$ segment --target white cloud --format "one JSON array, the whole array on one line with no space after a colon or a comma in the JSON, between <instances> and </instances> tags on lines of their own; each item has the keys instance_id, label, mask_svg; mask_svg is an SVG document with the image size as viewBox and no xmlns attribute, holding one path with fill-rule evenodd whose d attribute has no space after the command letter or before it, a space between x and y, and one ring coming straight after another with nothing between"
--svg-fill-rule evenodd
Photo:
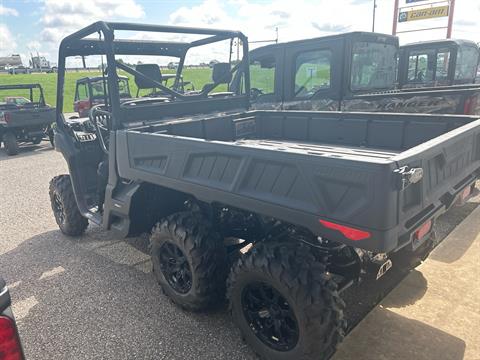
<instances>
[{"instance_id":1,"label":"white cloud","mask_svg":"<svg viewBox=\"0 0 480 360\"><path fill-rule=\"evenodd\" d=\"M138 19L145 15L143 8L134 0L84 0L80 1L62 0L44 0L44 14L40 22L44 28L40 35L41 41L58 44L63 37L95 21L109 19Z\"/></svg>"},{"instance_id":2,"label":"white cloud","mask_svg":"<svg viewBox=\"0 0 480 360\"><path fill-rule=\"evenodd\" d=\"M0 15L3 16L18 16L19 14L17 10L13 8L9 8L4 6L0 4Z\"/></svg>"},{"instance_id":3,"label":"white cloud","mask_svg":"<svg viewBox=\"0 0 480 360\"><path fill-rule=\"evenodd\" d=\"M9 29L5 24L0 24L0 38L1 50L2 50L1 54L2 56L7 55L9 55L16 52L17 48L17 45L15 39L13 35Z\"/></svg>"},{"instance_id":4,"label":"white cloud","mask_svg":"<svg viewBox=\"0 0 480 360\"><path fill-rule=\"evenodd\" d=\"M246 0L231 0L227 3L217 0L206 0L202 3L189 7L185 5L170 15L170 23L177 25L228 28L235 28L241 30L248 36L250 41L270 39L274 36L276 27L278 27L281 41L287 41L322 36L330 34L351 31L371 31L372 25L372 0L321 0L313 2L306 0L288 0L253 2ZM472 5L471 1L457 2L453 32L454 37L465 38L480 41L480 29L477 24L480 16L480 4ZM393 18L393 1L377 1L375 28L376 32L391 33ZM427 31L400 35L400 40L404 42L444 38L446 30L431 32ZM422 27L442 26L446 25L446 18L414 22L411 26ZM235 15L228 15L227 6L235 7ZM256 45L252 44L252 48L260 45Z\"/></svg>"},{"instance_id":5,"label":"white cloud","mask_svg":"<svg viewBox=\"0 0 480 360\"><path fill-rule=\"evenodd\" d=\"M138 4L136 0L84 0L80 1L62 0L43 0L43 4L42 8L43 14L39 22L43 28L39 34L38 41L40 41L42 50L49 60L56 61L60 41L66 36L96 21L103 20L114 20L139 19L145 16L143 8ZM35 41L29 43L29 50L39 50Z\"/></svg>"}]
</instances>

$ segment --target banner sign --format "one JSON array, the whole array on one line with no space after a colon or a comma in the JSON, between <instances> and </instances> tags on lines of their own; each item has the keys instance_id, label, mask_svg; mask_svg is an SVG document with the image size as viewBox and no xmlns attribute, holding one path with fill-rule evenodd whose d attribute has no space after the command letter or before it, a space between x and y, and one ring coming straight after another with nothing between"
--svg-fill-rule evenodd
<instances>
[{"instance_id":1,"label":"banner sign","mask_svg":"<svg viewBox=\"0 0 480 360\"><path fill-rule=\"evenodd\" d=\"M428 19L448 16L449 10L449 6L448 5L444 6L441 6L422 9L406 11L402 11L399 13L398 22L403 22Z\"/></svg>"}]
</instances>

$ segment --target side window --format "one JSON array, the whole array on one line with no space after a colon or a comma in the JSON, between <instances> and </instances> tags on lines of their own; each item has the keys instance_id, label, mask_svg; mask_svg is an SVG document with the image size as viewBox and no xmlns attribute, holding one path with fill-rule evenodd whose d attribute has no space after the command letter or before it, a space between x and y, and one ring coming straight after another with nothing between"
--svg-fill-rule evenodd
<instances>
[{"instance_id":1,"label":"side window","mask_svg":"<svg viewBox=\"0 0 480 360\"><path fill-rule=\"evenodd\" d=\"M88 91L87 84L83 83L77 85L77 92L75 100L84 100L88 99Z\"/></svg>"},{"instance_id":2,"label":"side window","mask_svg":"<svg viewBox=\"0 0 480 360\"><path fill-rule=\"evenodd\" d=\"M436 67L435 80L439 83L446 83L448 82L448 78L450 58L450 50L446 49L441 49L437 52L436 63Z\"/></svg>"},{"instance_id":3,"label":"side window","mask_svg":"<svg viewBox=\"0 0 480 360\"><path fill-rule=\"evenodd\" d=\"M458 48L458 52L456 65L455 72L455 80L469 80L474 78L477 70L477 65L479 61L479 52L477 48L470 46L462 46Z\"/></svg>"},{"instance_id":4,"label":"side window","mask_svg":"<svg viewBox=\"0 0 480 360\"><path fill-rule=\"evenodd\" d=\"M435 55L435 51L429 51L420 53L414 52L410 53L409 60L408 78L408 82L417 83L426 83L433 82L435 61L436 61Z\"/></svg>"},{"instance_id":5,"label":"side window","mask_svg":"<svg viewBox=\"0 0 480 360\"><path fill-rule=\"evenodd\" d=\"M295 66L295 91L294 93L296 98L309 97L313 95L320 90L326 89L330 88L331 76L331 51L327 50L315 50L301 53L297 56Z\"/></svg>"},{"instance_id":6,"label":"side window","mask_svg":"<svg viewBox=\"0 0 480 360\"><path fill-rule=\"evenodd\" d=\"M262 58L251 61L250 66L250 74L252 94L253 98L257 98L262 95L270 95L274 94L275 90L275 82L276 60L274 56L268 56L263 58Z\"/></svg>"}]
</instances>

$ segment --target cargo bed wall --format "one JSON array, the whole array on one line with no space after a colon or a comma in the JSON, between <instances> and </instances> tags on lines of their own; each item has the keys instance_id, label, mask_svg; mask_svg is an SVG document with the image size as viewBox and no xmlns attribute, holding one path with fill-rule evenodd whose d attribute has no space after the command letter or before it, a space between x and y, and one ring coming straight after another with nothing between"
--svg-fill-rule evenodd
<instances>
[{"instance_id":1,"label":"cargo bed wall","mask_svg":"<svg viewBox=\"0 0 480 360\"><path fill-rule=\"evenodd\" d=\"M423 168L423 178L421 182L411 185L400 193L399 206L399 223L404 232L409 229L413 229L419 226L435 212L442 208L446 210L450 207L465 187L480 176L480 119L440 136L395 156L391 159L396 161L399 167L407 166L411 168Z\"/></svg>"},{"instance_id":2,"label":"cargo bed wall","mask_svg":"<svg viewBox=\"0 0 480 360\"><path fill-rule=\"evenodd\" d=\"M5 127L14 128L20 128L41 127L49 125L55 122L55 108L25 108L27 109L22 109L10 111L5 111L8 117L8 121L1 124Z\"/></svg>"},{"instance_id":3,"label":"cargo bed wall","mask_svg":"<svg viewBox=\"0 0 480 360\"><path fill-rule=\"evenodd\" d=\"M175 135L209 140L232 141L245 138L280 140L359 147L367 149L386 149L399 152L417 145L472 121L475 117L440 115L427 115L376 113L311 112L303 111L255 111L238 114L204 119L204 118L170 122L133 129L144 132Z\"/></svg>"},{"instance_id":4,"label":"cargo bed wall","mask_svg":"<svg viewBox=\"0 0 480 360\"><path fill-rule=\"evenodd\" d=\"M121 154L128 145L128 157L118 157L119 176L129 179L143 181L182 191L208 203L221 203L304 226L319 234L323 231L318 218L332 219L366 228L386 230L395 226L397 197L389 181L395 164L384 159L373 162L361 162L333 157L283 151L211 141L157 134L145 134L133 132L120 132L117 139ZM375 241L382 242L380 235Z\"/></svg>"},{"instance_id":5,"label":"cargo bed wall","mask_svg":"<svg viewBox=\"0 0 480 360\"><path fill-rule=\"evenodd\" d=\"M195 121L181 121L118 132L118 154L128 154L128 157L118 157L119 176L129 179L147 182L175 189L190 194L203 201L223 203L305 226L317 234L335 238L338 234L326 233L317 220L324 218L370 230L374 235L363 247L374 249L393 249L399 236L396 226L398 222L398 190L395 186L393 172L399 165L394 159L403 147L412 146L473 120L467 117L393 115L389 114L354 114L303 112L247 112L240 115ZM422 160L422 149L412 152L412 160ZM390 147L398 150L379 151L373 150L365 145L376 147ZM311 143L324 148L320 151L312 150ZM265 146L264 139L275 139ZM321 144L337 144L325 147Z\"/></svg>"}]
</instances>

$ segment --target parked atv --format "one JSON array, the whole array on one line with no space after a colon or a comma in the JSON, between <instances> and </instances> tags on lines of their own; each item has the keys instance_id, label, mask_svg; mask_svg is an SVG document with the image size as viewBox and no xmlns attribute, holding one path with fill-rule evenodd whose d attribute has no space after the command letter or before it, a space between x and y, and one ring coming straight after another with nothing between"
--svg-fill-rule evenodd
<instances>
[{"instance_id":1,"label":"parked atv","mask_svg":"<svg viewBox=\"0 0 480 360\"><path fill-rule=\"evenodd\" d=\"M42 87L38 84L23 84L21 85L0 85L0 100L2 94L7 94L0 103L0 138L8 155L16 155L19 151L19 145L23 143L29 143L38 144L45 139L53 139L53 133L51 129L51 125L55 120L55 108L52 107L45 103ZM12 92L16 94L23 90L28 94L24 97L20 96L12 96Z\"/></svg>"}]
</instances>

